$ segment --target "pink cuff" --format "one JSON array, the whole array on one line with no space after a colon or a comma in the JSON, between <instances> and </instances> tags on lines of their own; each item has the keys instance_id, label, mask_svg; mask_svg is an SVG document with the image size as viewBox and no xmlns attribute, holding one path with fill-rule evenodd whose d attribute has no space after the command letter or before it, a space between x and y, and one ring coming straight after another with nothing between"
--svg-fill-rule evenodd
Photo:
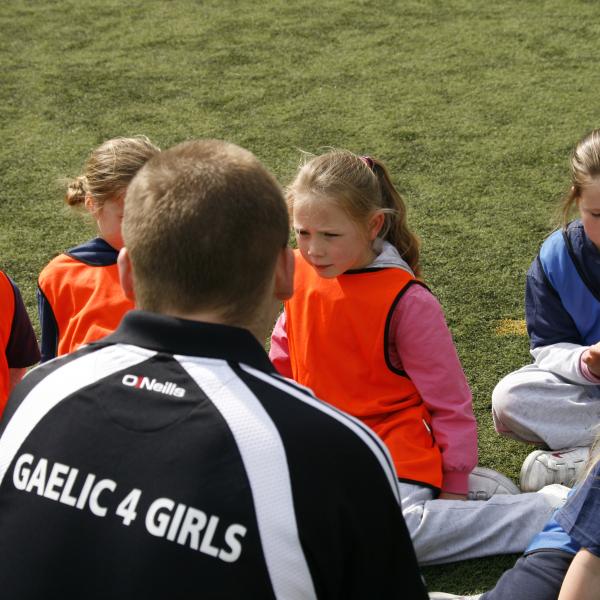
<instances>
[{"instance_id":1,"label":"pink cuff","mask_svg":"<svg viewBox=\"0 0 600 600\"><path fill-rule=\"evenodd\" d=\"M600 385L600 377L597 376L590 371L588 366L583 360L583 352L580 358L580 369L583 376L585 378L589 381Z\"/></svg>"},{"instance_id":2,"label":"pink cuff","mask_svg":"<svg viewBox=\"0 0 600 600\"><path fill-rule=\"evenodd\" d=\"M444 492L455 494L463 495L468 493L468 484L469 472L453 471L448 471L443 473L442 490Z\"/></svg>"}]
</instances>

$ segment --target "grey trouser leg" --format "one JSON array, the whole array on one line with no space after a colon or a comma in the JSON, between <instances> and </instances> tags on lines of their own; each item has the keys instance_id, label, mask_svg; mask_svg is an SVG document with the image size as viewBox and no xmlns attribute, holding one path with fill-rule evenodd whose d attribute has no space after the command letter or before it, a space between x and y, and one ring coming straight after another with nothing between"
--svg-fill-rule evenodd
<instances>
[{"instance_id":1,"label":"grey trouser leg","mask_svg":"<svg viewBox=\"0 0 600 600\"><path fill-rule=\"evenodd\" d=\"M492 411L495 427L499 433L521 441L541 445L546 445L551 449L560 449L578 446L590 446L594 440L600 420L600 386L592 385L578 385L531 364L505 376L497 385L492 394Z\"/></svg>"},{"instance_id":2,"label":"grey trouser leg","mask_svg":"<svg viewBox=\"0 0 600 600\"><path fill-rule=\"evenodd\" d=\"M423 565L438 564L492 555L523 552L534 535L541 531L553 510L562 504L563 500L540 493L533 493L514 495L496 495L486 501L432 500L434 491L423 486L399 483L403 514L413 542L418 561Z\"/></svg>"}]
</instances>

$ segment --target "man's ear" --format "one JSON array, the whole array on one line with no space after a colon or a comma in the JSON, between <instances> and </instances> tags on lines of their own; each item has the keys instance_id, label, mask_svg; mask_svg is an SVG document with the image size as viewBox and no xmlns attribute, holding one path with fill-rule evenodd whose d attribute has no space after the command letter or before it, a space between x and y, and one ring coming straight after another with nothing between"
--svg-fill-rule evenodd
<instances>
[{"instance_id":1,"label":"man's ear","mask_svg":"<svg viewBox=\"0 0 600 600\"><path fill-rule=\"evenodd\" d=\"M124 246L120 251L117 259L120 283L126 297L135 303L135 296L133 282L133 272L130 258L127 250Z\"/></svg>"},{"instance_id":2,"label":"man's ear","mask_svg":"<svg viewBox=\"0 0 600 600\"><path fill-rule=\"evenodd\" d=\"M275 270L275 294L276 298L283 301L289 299L293 295L294 285L295 257L292 249L286 246L280 253L277 259Z\"/></svg>"}]
</instances>

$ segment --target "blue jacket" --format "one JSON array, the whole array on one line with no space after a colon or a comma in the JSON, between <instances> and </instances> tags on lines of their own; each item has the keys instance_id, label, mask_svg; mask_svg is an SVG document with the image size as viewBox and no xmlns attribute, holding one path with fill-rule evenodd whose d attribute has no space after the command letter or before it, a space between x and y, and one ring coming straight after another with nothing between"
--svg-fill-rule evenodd
<instances>
[{"instance_id":1,"label":"blue jacket","mask_svg":"<svg viewBox=\"0 0 600 600\"><path fill-rule=\"evenodd\" d=\"M570 222L566 230L557 230L546 239L527 274L525 309L528 333L530 337L531 348L566 342L582 345L589 345L600 341L600 252L587 237L580 220Z\"/></svg>"}]
</instances>

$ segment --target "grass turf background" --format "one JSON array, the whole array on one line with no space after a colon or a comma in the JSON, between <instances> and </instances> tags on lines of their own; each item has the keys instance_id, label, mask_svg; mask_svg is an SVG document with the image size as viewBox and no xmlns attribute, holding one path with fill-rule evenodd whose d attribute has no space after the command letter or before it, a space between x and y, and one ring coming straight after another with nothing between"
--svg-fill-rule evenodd
<instances>
[{"instance_id":1,"label":"grass turf background","mask_svg":"<svg viewBox=\"0 0 600 600\"><path fill-rule=\"evenodd\" d=\"M517 325L523 317L523 285L526 268L552 226L556 203L568 186L568 156L574 142L599 122L598 66L600 23L596 2L580 0L518 1L316 1L148 0L135 2L75 0L46 1L4 0L0 13L0 266L18 282L36 326L34 293L37 274L51 257L90 236L90 226L63 207L60 178L78 175L89 151L108 137L144 133L163 148L194 137L223 137L253 150L284 183L292 178L303 150L314 152L332 145L383 158L405 197L412 225L422 238L424 277L442 302L472 389L480 436L480 462L515 477L529 448L494 435L490 414L490 394L499 377L528 361L527 340ZM424 570L430 588L465 593L488 589L515 557L496 557Z\"/></svg>"}]
</instances>

